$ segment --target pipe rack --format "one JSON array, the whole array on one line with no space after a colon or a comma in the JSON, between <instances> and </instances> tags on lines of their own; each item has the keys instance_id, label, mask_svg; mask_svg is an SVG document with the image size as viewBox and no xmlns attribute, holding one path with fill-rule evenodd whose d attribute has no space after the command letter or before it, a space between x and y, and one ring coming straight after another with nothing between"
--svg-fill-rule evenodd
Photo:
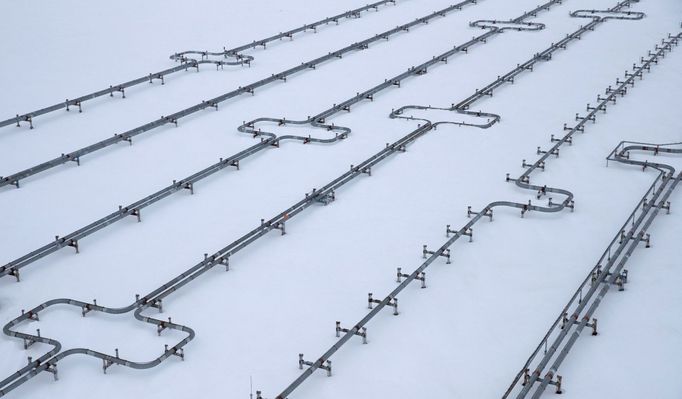
<instances>
[{"instance_id":1,"label":"pipe rack","mask_svg":"<svg viewBox=\"0 0 682 399\"><path fill-rule=\"evenodd\" d=\"M162 310L163 299L216 266L221 265L228 271L230 266L229 258L272 230L280 230L284 235L286 222L310 206L316 203L328 204L336 199L336 190L359 176L370 173L372 167L395 153L404 152L408 144L432 130L432 126L428 124L415 130L393 144L389 144L383 149L356 167L352 167L346 172L319 189L313 189L311 193L306 193L304 198L269 220L262 219L260 225L235 241L212 255L205 254L202 260L168 282L142 297L137 296L133 303L125 307L111 308L98 305L94 299L92 303L71 299L57 299L45 302L22 314L5 325L2 330L8 336L22 340L26 346L38 341L53 346L54 348L36 360L30 359L27 365L0 382L0 397L33 378L41 372L46 371L57 375L57 363L65 357L77 354L92 356L103 360L103 371L114 364L137 368L147 368L155 366L172 355L177 355L184 359L184 346L194 338L194 331L188 327L174 323L169 318L168 322L146 316L142 316L142 312L152 307ZM162 355L148 362L136 362L120 357L117 352L115 356L83 348L73 349L61 352L61 344L56 340L37 335L23 333L11 329L24 322L39 321L39 313L57 305L66 305L79 308L84 318L90 312L96 311L113 314L123 314L134 310L135 319L156 325L159 333L168 328L179 330L187 333L187 337L169 349L167 346ZM543 9L548 10L550 6L563 0L552 0L531 13L536 13ZM397 313L397 300L381 303L380 307L388 305L395 306ZM326 367L331 374L331 366L313 364L315 368ZM352 335L361 335L366 332L355 331ZM406 281L410 281L414 278L408 277Z\"/></svg>"},{"instance_id":2,"label":"pipe rack","mask_svg":"<svg viewBox=\"0 0 682 399\"><path fill-rule=\"evenodd\" d=\"M390 155L404 151L407 145L436 128L440 122L433 123L429 121L374 155L318 190L314 189L305 198L270 220L262 220L260 226L233 243L212 255L205 254L202 261L167 283L124 308L108 308L100 306L94 301L90 303L68 299L61 299L45 302L11 321L2 329L5 334L22 340L26 343L41 342L54 346L53 350L0 382L0 397L45 370L57 375L57 362L67 356L78 354L93 356L103 361L103 370L114 364L138 368L153 367L172 355L184 356L183 346L194 338L194 331L187 327L141 315L143 311L151 307L162 309L162 299L217 265L223 265L229 271L229 257L272 230L280 230L283 235L285 222L316 202L327 204L335 199L335 190L357 177L364 174ZM170 349L166 348L161 356L149 362L138 363L86 349L74 349L60 353L61 347L58 341L36 335L21 333L10 329L18 324L39 319L39 312L58 304L64 304L79 307L84 315L92 311L120 314L135 310L136 319L156 325L159 333L168 328L187 332L187 337ZM436 251L423 250L423 257L430 255L424 263L411 274L406 277L394 291L382 300L374 300L370 297L370 305L378 303L364 319L364 324L386 306L394 307L397 315L397 294L415 279L423 279L425 269L439 257L449 257L449 247L462 236L473 237L472 225L484 217L492 217L493 207L503 206L521 209L521 214L531 211L558 212L566 208L574 209L573 195L570 191L546 186L535 186L530 184L530 174L537 169L544 169L546 160L554 151L537 152L543 154L533 165L523 165L528 168L518 179L505 179L514 182L518 187L537 191L539 197L548 193L558 193L566 198L557 204L550 198L547 206L501 201L491 203L479 212L468 212L474 218L460 230L450 230L449 225L446 232L456 234ZM314 362L304 362L300 357L299 364L310 364L308 369L278 397L284 398L304 380L318 368L331 372L329 357L354 335L367 334L360 322L352 328L337 330L346 332L335 345L328 351L329 355ZM556 149L570 140L575 132L582 132L587 121L594 121L594 114L588 114L555 145ZM646 63L648 67L655 63L682 37L681 33L667 41ZM611 98L592 111L604 110L610 100L627 92L626 86L613 90L607 89L607 96ZM633 84L634 77L643 77L643 65L633 73L627 84ZM664 167L659 164L646 163L652 167ZM682 175L678 175L674 182L679 181ZM645 229L650 223L644 223Z\"/></svg>"},{"instance_id":3,"label":"pipe rack","mask_svg":"<svg viewBox=\"0 0 682 399\"><path fill-rule=\"evenodd\" d=\"M682 178L682 173L675 175L676 171L672 166L660 163L635 161L629 159L629 152L637 150L655 154L663 152L674 154L682 154L682 148L669 148L669 146L681 146L682 143L662 144L654 144L621 142L606 159L625 164L641 166L644 172L648 168L656 170L660 173L640 200L620 230L613 239L596 265L592 268L560 315L561 327L558 322L548 331L547 336L557 333L557 337L551 347L545 349L543 357L531 376L528 366L522 370L524 382L522 390L516 398L526 398L534 388L532 398L540 398L548 385L556 385L556 393L561 393L561 376L557 374L559 367L585 327L592 327L592 335L597 335L597 319L593 318L595 311L612 286L617 286L619 291L623 291L628 279L628 271L624 266L640 242L646 242L646 247L650 248L650 237L647 231L662 208L669 212L670 206L668 199ZM555 359L545 375L541 377L542 372L551 359ZM569 311L574 312L568 318ZM545 346L548 338L544 338Z\"/></svg>"},{"instance_id":4,"label":"pipe rack","mask_svg":"<svg viewBox=\"0 0 682 399\"><path fill-rule=\"evenodd\" d=\"M390 4L396 4L396 0L382 0L376 2L304 25L302 27L293 29L229 49L223 48L223 52L198 51L194 50L178 52L170 56L170 59L181 62L178 66L149 74L126 82L113 85L103 89L43 108L0 121L0 127L12 125L19 127L21 122L28 122L33 130L33 118L63 109L69 111L69 107L77 107L82 113L82 103L91 100L107 95L112 96L119 91L124 99L126 89L148 82L152 84L154 80L160 80L163 86L165 77L181 71L185 71L189 68L195 68L198 72L200 64L215 64L217 68L226 65L250 65L254 58L249 55L242 54L244 51L261 47L265 49L268 43L288 38L293 40L293 35L311 30L317 32L317 27L334 23L338 25L340 20L351 18L359 18L363 12L371 10L379 11L379 6ZM208 60L208 56L223 56L224 60ZM186 55L197 55L202 56L200 60L190 58ZM225 61L229 58L235 61Z\"/></svg>"},{"instance_id":5,"label":"pipe rack","mask_svg":"<svg viewBox=\"0 0 682 399\"><path fill-rule=\"evenodd\" d=\"M453 55L466 51L477 43L486 43L490 35L502 32L502 30L496 30L476 37L471 40L425 62L379 84L347 100L303 121L291 121L286 119L260 118L244 124L237 129L241 132L246 132L260 138L261 142L225 158L189 176L175 181L170 185L126 206L119 206L119 209L89 224L63 236L55 236L55 240L12 261L0 267L0 276L14 276L19 282L21 269L65 247L73 247L78 250L80 240L131 215L141 221L141 210L175 193L189 190L193 193L195 183L228 167L239 167L241 161L263 150L279 146L282 141L292 140L307 143L330 143L343 139L351 132L350 128L325 123L326 119L344 110L350 110L351 105L369 99L373 99L375 94L392 86L400 85L400 82L411 77L422 76L414 71L425 69ZM281 125L292 124L309 124L315 127L337 132L335 136L327 139L305 136L286 135L279 137L273 133L265 132L255 128L255 124L263 121L276 122ZM537 15L540 11L549 9L553 4L561 4L561 0L552 0L526 13L516 19L516 23L521 23L526 18ZM478 112L479 116L493 115Z\"/></svg>"},{"instance_id":6,"label":"pipe rack","mask_svg":"<svg viewBox=\"0 0 682 399\"><path fill-rule=\"evenodd\" d=\"M342 48L267 77L216 97L202 102L127 131L71 152L61 154L60 156L4 177L0 177L0 187L13 185L19 188L21 180L69 162L75 162L79 167L81 157L109 147L118 143L127 142L132 146L132 138L168 124L173 124L177 127L178 121L183 118L209 108L218 109L219 104L230 99L246 94L254 95L256 89L281 81L286 82L288 77L306 71L313 70L320 64L342 58L344 54L369 48L369 44L379 41L385 40L394 35L404 32L409 32L410 28L425 24L438 17L446 17L449 13L460 10L467 5L477 4L478 0L464 0L458 3L442 9L359 42L354 43Z\"/></svg>"},{"instance_id":7,"label":"pipe rack","mask_svg":"<svg viewBox=\"0 0 682 399\"><path fill-rule=\"evenodd\" d=\"M564 318L574 306L576 308L572 317L576 317L592 297L594 291L586 288L591 282L591 276L599 270L599 275L604 264L612 265L612 260L616 261L616 254L621 252L619 240L621 235L619 231L619 236L613 239L590 273L590 277L586 278L576 291L562 311L516 376L504 395L503 399L508 397L519 382L524 383L524 387L516 398L521 398L527 395L536 381L540 379L544 385L542 389L551 381L541 377L542 372L556 350L563 341L570 328L562 329L560 325L565 324ZM605 90L605 97L599 95L597 99L598 104L595 108L588 104L586 108L589 113L585 116L576 115L576 119L580 122L571 128L564 126L568 133L564 138L558 140L552 137L552 141L557 143L548 152L558 151L559 145L567 142L571 144L573 135L578 132L583 133L588 121L595 122L598 112L604 112L609 103L615 103L618 96L624 96L627 92L628 87L633 87L637 78L642 79L645 71L649 72L652 66L658 64L659 58L663 58L682 38L682 32L675 35L669 35L667 40L662 40L660 46L656 44L654 52L649 51L647 58L641 57L639 66L633 65L632 72L626 71L624 75L625 81L617 80L615 89L610 86ZM628 224L639 225L642 220L637 221L635 209L628 218L622 229L624 231ZM537 358L543 350L543 356L532 375L528 375L532 364ZM558 335L554 345L547 350L548 343L553 335ZM646 193L653 194L656 181ZM627 234L628 240L635 235L634 229ZM556 373L556 368L548 371L553 377ZM538 167L542 164L536 162L532 167ZM549 157L549 152L543 157ZM611 159L613 153L606 159ZM585 289L588 293L583 295Z\"/></svg>"}]
</instances>

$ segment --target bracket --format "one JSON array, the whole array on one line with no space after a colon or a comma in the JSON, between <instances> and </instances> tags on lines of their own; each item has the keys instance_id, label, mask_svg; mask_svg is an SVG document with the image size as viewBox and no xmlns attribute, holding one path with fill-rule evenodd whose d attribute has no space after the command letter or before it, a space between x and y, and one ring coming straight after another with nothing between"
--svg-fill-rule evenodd
<instances>
[{"instance_id":1,"label":"bracket","mask_svg":"<svg viewBox=\"0 0 682 399\"><path fill-rule=\"evenodd\" d=\"M110 85L109 91L110 97L113 97L114 96L114 92L119 92L122 94L122 98L126 98L125 93L125 88L119 85L120 86L114 86L116 87ZM78 103L80 109L80 102L79 104Z\"/></svg>"},{"instance_id":2,"label":"bracket","mask_svg":"<svg viewBox=\"0 0 682 399\"><path fill-rule=\"evenodd\" d=\"M433 251L427 250L427 245L423 245L423 259L427 259L427 255L435 255L439 256L444 257L447 259L446 264L450 264L451 262L450 253L450 249L446 249L440 252Z\"/></svg>"},{"instance_id":3,"label":"bracket","mask_svg":"<svg viewBox=\"0 0 682 399\"><path fill-rule=\"evenodd\" d=\"M170 327L168 326L173 323L172 322L171 317L168 317L168 322L162 321L157 325L157 335L160 336L162 331Z\"/></svg>"},{"instance_id":4,"label":"bracket","mask_svg":"<svg viewBox=\"0 0 682 399\"><path fill-rule=\"evenodd\" d=\"M535 166L536 165L532 164L526 163L526 160L524 158L522 161L522 167L525 168L531 168ZM537 168L539 168L543 171L545 171L545 162L543 161L539 161ZM554 140L553 135L552 136L552 140Z\"/></svg>"},{"instance_id":5,"label":"bracket","mask_svg":"<svg viewBox=\"0 0 682 399\"><path fill-rule=\"evenodd\" d=\"M148 306L159 309L158 310L160 314L161 313L163 312L163 308L162 299L156 299Z\"/></svg>"},{"instance_id":6,"label":"bracket","mask_svg":"<svg viewBox=\"0 0 682 399\"><path fill-rule=\"evenodd\" d=\"M93 302L93 304L87 304L82 306L82 317L85 317L87 313L88 313L94 310L94 306L95 308L97 306L96 299L94 299Z\"/></svg>"},{"instance_id":7,"label":"bracket","mask_svg":"<svg viewBox=\"0 0 682 399\"><path fill-rule=\"evenodd\" d=\"M318 362L320 363L318 367L319 368L327 371L327 376L330 377L332 376L332 362L329 360L323 361L323 359L319 359ZM304 360L304 356L301 352L299 355L298 365L299 363L299 369L303 369L303 366L312 366L316 364L316 362L312 362Z\"/></svg>"},{"instance_id":8,"label":"bracket","mask_svg":"<svg viewBox=\"0 0 682 399\"><path fill-rule=\"evenodd\" d=\"M648 233L640 232L640 234L636 236L634 235L631 236L630 239L633 240L644 242L646 243L646 248L650 248L651 247L650 240L650 234ZM626 235L624 230L621 230L619 244L622 244L624 239L625 239Z\"/></svg>"},{"instance_id":9,"label":"bracket","mask_svg":"<svg viewBox=\"0 0 682 399\"><path fill-rule=\"evenodd\" d=\"M164 350L166 353L170 353L172 355L180 357L183 362L185 360L184 353L184 349L182 348L176 348L174 347L169 350L168 346L166 343L164 346Z\"/></svg>"},{"instance_id":10,"label":"bracket","mask_svg":"<svg viewBox=\"0 0 682 399\"><path fill-rule=\"evenodd\" d=\"M564 123L563 128L564 131L577 131L583 133L584 133L584 126L582 126L568 127L566 123Z\"/></svg>"},{"instance_id":11,"label":"bracket","mask_svg":"<svg viewBox=\"0 0 682 399\"><path fill-rule=\"evenodd\" d=\"M559 148L558 148L551 150L541 150L541 148L539 145L537 148L537 155L546 154L555 155L558 159L559 155Z\"/></svg>"},{"instance_id":12,"label":"bracket","mask_svg":"<svg viewBox=\"0 0 682 399\"><path fill-rule=\"evenodd\" d=\"M34 343L39 342L37 339L33 339L25 338L23 340L23 345L25 350L26 350L34 344ZM36 335L39 339L41 336L40 329L37 329L36 331Z\"/></svg>"},{"instance_id":13,"label":"bracket","mask_svg":"<svg viewBox=\"0 0 682 399\"><path fill-rule=\"evenodd\" d=\"M664 209L666 210L666 214L670 214L671 207L671 203L670 201L666 201L665 203L661 202L660 204L656 205L656 204L652 202L654 201L648 202L645 198L642 203L642 206L643 210L648 206L653 207L657 207L660 209Z\"/></svg>"},{"instance_id":14,"label":"bracket","mask_svg":"<svg viewBox=\"0 0 682 399\"><path fill-rule=\"evenodd\" d=\"M164 75L160 74L161 73L154 74L150 73L149 76L149 83L152 84L154 79L158 79L161 80L161 85L165 85Z\"/></svg>"},{"instance_id":15,"label":"bracket","mask_svg":"<svg viewBox=\"0 0 682 399\"><path fill-rule=\"evenodd\" d=\"M58 374L57 365L52 363L48 363L48 364L44 371L48 372L52 374L55 381L59 380L58 379Z\"/></svg>"},{"instance_id":16,"label":"bracket","mask_svg":"<svg viewBox=\"0 0 682 399\"><path fill-rule=\"evenodd\" d=\"M20 127L20 122L28 122L29 124L30 129L33 129L34 127L32 121L32 116L30 115L21 116L21 118L19 114L16 114L16 127Z\"/></svg>"},{"instance_id":17,"label":"bracket","mask_svg":"<svg viewBox=\"0 0 682 399\"><path fill-rule=\"evenodd\" d=\"M8 274L15 277L17 282L20 282L20 273L18 268L12 267L11 269L10 267Z\"/></svg>"},{"instance_id":18,"label":"bracket","mask_svg":"<svg viewBox=\"0 0 682 399\"><path fill-rule=\"evenodd\" d=\"M388 297L389 300L386 305L389 306L393 307L394 309L393 315L396 316L399 314L398 309L398 302L397 298ZM383 301L382 300L374 299L372 293L368 293L368 309L372 309L374 303L379 304Z\"/></svg>"},{"instance_id":19,"label":"bracket","mask_svg":"<svg viewBox=\"0 0 682 399\"><path fill-rule=\"evenodd\" d=\"M509 173L506 173L506 176L505 181L508 182L516 182L520 181L522 183L529 184L530 182L530 177L527 175L522 175L519 179L515 179L511 178Z\"/></svg>"},{"instance_id":20,"label":"bracket","mask_svg":"<svg viewBox=\"0 0 682 399\"><path fill-rule=\"evenodd\" d=\"M426 288L425 277L425 272L421 271L423 272L419 272L415 278L415 280L417 280L421 281L421 289ZM402 273L402 270L399 266L397 269L397 277L396 281L397 283L401 283L402 282L402 278L407 278L411 276L408 274Z\"/></svg>"},{"instance_id":21,"label":"bracket","mask_svg":"<svg viewBox=\"0 0 682 399\"><path fill-rule=\"evenodd\" d=\"M117 364L110 356L105 357L107 358L102 359L103 361L103 366L102 366L104 375L105 374L107 374L107 369L112 366L112 365ZM115 358L119 360L119 351L117 347L115 350Z\"/></svg>"},{"instance_id":22,"label":"bracket","mask_svg":"<svg viewBox=\"0 0 682 399\"><path fill-rule=\"evenodd\" d=\"M340 321L336 321L336 337L340 339L340 333L346 333L353 332L353 334L362 337L363 344L367 344L367 328L365 327L360 327L356 326L351 329L343 328L340 325Z\"/></svg>"},{"instance_id":23,"label":"bracket","mask_svg":"<svg viewBox=\"0 0 682 399\"><path fill-rule=\"evenodd\" d=\"M575 208L575 202L574 200L570 200L567 204L563 205L567 208L571 209L571 212L574 212ZM561 206L561 204L559 203L555 203L552 201L552 197L549 197L548 200L548 206L551 207L557 205L557 206Z\"/></svg>"},{"instance_id":24,"label":"bracket","mask_svg":"<svg viewBox=\"0 0 682 399\"><path fill-rule=\"evenodd\" d=\"M138 224L140 221L141 223L141 211L137 208L129 209L128 207L124 207L120 205L119 206L119 212L133 216L137 217Z\"/></svg>"},{"instance_id":25,"label":"bracket","mask_svg":"<svg viewBox=\"0 0 682 399\"><path fill-rule=\"evenodd\" d=\"M82 113L82 106L81 101L74 101L72 102L68 99L65 100L66 110L67 112L70 111L70 105L74 105L78 106L79 112L80 113Z\"/></svg>"},{"instance_id":26,"label":"bracket","mask_svg":"<svg viewBox=\"0 0 682 399\"><path fill-rule=\"evenodd\" d=\"M575 316L570 319L566 316L569 314L565 312L562 316L562 320L560 328L563 330L567 324L571 323L576 324L581 324L581 322L577 320L577 316ZM582 320L586 322L585 326L592 328L592 332L591 335L594 336L598 335L597 326L597 319L595 318L592 319L592 323L589 322L589 317L584 316Z\"/></svg>"},{"instance_id":27,"label":"bracket","mask_svg":"<svg viewBox=\"0 0 682 399\"><path fill-rule=\"evenodd\" d=\"M571 146L573 142L573 138L571 137L566 137L562 139L559 138L555 138L554 134L551 134L550 138L550 142L559 142L563 140L563 142L568 143L570 147ZM544 162L543 161L543 166L544 166ZM588 106L589 108L589 103ZM544 167L543 168L544 171Z\"/></svg>"},{"instance_id":28,"label":"bracket","mask_svg":"<svg viewBox=\"0 0 682 399\"><path fill-rule=\"evenodd\" d=\"M79 245L78 240L74 239L69 239L61 238L57 235L56 234L55 239L56 243L60 246L58 247L68 246L72 247L75 249L76 253L79 253Z\"/></svg>"},{"instance_id":29,"label":"bracket","mask_svg":"<svg viewBox=\"0 0 682 399\"><path fill-rule=\"evenodd\" d=\"M485 216L489 217L491 222L493 221L493 210L491 209L487 209L483 214L483 216ZM470 218L472 214L473 215L478 215L481 213L479 212L475 212L471 210L471 206L467 206L467 217ZM452 232L449 227L451 225L447 225L446 232L446 236L449 237L449 233Z\"/></svg>"},{"instance_id":30,"label":"bracket","mask_svg":"<svg viewBox=\"0 0 682 399\"><path fill-rule=\"evenodd\" d=\"M25 313L25 310L22 309L21 314L22 312L22 316L26 314L27 315L29 320L38 321L39 321L39 317L38 312L29 311L28 313Z\"/></svg>"},{"instance_id":31,"label":"bracket","mask_svg":"<svg viewBox=\"0 0 682 399\"><path fill-rule=\"evenodd\" d=\"M328 192L324 194L319 194L313 199L317 202L321 203L326 206L327 205L335 201L336 197L335 195L335 191L333 189Z\"/></svg>"}]
</instances>

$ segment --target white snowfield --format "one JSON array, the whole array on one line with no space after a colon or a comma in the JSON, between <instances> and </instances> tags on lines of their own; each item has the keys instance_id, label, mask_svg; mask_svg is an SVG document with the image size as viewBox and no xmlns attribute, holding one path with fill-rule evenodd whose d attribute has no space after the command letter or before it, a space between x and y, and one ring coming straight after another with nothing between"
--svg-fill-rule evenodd
<instances>
[{"instance_id":1,"label":"white snowfield","mask_svg":"<svg viewBox=\"0 0 682 399\"><path fill-rule=\"evenodd\" d=\"M185 360L172 356L156 367L141 371L115 365L103 373L100 360L79 354L59 361L59 381L44 371L5 396L9 398L247 398L257 390L272 399L300 375L298 353L314 362L335 342L335 322L350 328L367 314L367 293L381 299L396 287L396 266L409 274L422 263L422 245L434 249L446 242L445 225L458 229L467 223L467 205L476 211L494 200L547 203L504 179L522 174L521 160L535 161L537 147L550 148L550 134L562 137L564 123L575 124L575 116L666 37L681 32L682 4L679 0L643 0L628 9L647 14L641 21L609 20L483 100L471 108L502 116L491 129L442 125L338 191L332 205L313 205L286 223L287 235L271 232L230 259L230 272L218 266L164 299L162 315L151 309L144 314L192 327L197 337L185 346ZM570 190L575 196L575 210L548 214L497 207L493 222L478 222L472 244L463 239L451 246L451 265L442 258L427 268L426 290L413 283L400 294L398 317L387 307L367 325L368 345L356 336L332 357L333 377L318 369L290 398L500 398L656 176L653 170L613 163L606 167L605 157L622 140L655 143L682 142L682 46L677 46L602 114L533 177L533 183ZM0 278L0 324L4 325L27 309L54 298L71 298L114 307L125 306L231 242L373 154L415 129L420 122L388 118L391 110L407 105L450 107L590 21L568 16L572 10L613 8L617 0L566 0L528 21L547 25L538 32L507 31L412 78L326 120L353 129L347 139L331 144L288 142L242 161L240 171L229 167L194 186L194 195L182 191L143 210L141 224L129 217L80 241L80 254L67 247L22 269L20 283L10 276ZM135 138L134 145L119 144L21 181L21 188L0 187L0 266L171 183L259 141L236 130L243 122L262 117L306 119L486 31L468 26L472 20L515 18L541 3L537 0L480 0L475 4L297 75L221 104L218 111L206 110ZM0 120L175 65L168 55L185 50L221 51L366 4L366 0L326 1L136 1L1 2ZM651 249L641 244L627 263L629 277L623 293L612 288L597 310L599 336L585 330L559 369L564 398L679 398L682 393L682 253L682 188L671 194L671 214L660 213L650 229ZM396 4L261 48L243 52L255 58L251 66L205 66L127 90L125 99L106 97L83 103L83 113L60 111L33 119L34 127L0 127L0 175L5 176L321 56L452 4L452 0L397 0ZM129 313L116 316L93 311L83 318L78 308L58 306L41 313L39 322L22 322L16 329L59 340L65 349L83 347L137 361L154 359L187 335L139 322ZM39 342L25 351L21 340L2 335L0 339L0 381L52 348ZM633 159L663 162L682 170L682 156L633 153ZM323 135L313 128L283 128L278 133ZM462 120L456 113L425 113L428 118ZM550 386L542 397L553 397L555 388Z\"/></svg>"}]
</instances>

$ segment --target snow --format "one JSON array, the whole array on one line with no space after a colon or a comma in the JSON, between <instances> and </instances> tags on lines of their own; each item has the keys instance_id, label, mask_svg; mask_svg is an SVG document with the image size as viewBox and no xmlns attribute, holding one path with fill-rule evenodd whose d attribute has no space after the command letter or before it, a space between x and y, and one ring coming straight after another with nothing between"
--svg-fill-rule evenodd
<instances>
[{"instance_id":1,"label":"snow","mask_svg":"<svg viewBox=\"0 0 682 399\"><path fill-rule=\"evenodd\" d=\"M121 397L249 397L249 379L271 399L299 375L297 353L314 360L335 342L334 321L350 326L365 315L368 291L380 298L395 287L395 267L410 271L420 264L422 244L437 247L443 243L446 223L458 228L466 222L466 206L477 209L494 200L526 201L531 195L504 182L505 173L518 173L522 159L535 159L536 146L548 147L550 133L561 134L563 126L669 32L679 32L682 3L674 0L643 0L631 9L648 14L642 21L609 21L473 108L502 115L501 123L487 130L444 125L338 192L336 203L312 207L288 223L286 237L273 232L234 257L229 274L216 268L168 298L163 315L194 329L198 337L186 347L186 362L173 358L147 371L113 367L104 375L97 360L77 355L60 362L60 381L44 373L7 396L24 398ZM576 195L576 213L532 214L522 220L516 211L501 211L492 223L478 223L472 242L452 246L453 264L438 261L427 270L427 289L410 286L400 296L400 317L386 311L368 325L369 345L353 340L333 357L334 377L318 371L291 397L448 397L459 398L500 397L655 176L621 164L605 167L605 157L619 141L682 142L678 94L682 88L682 50L677 48L560 154L535 181L571 190ZM572 9L613 7L615 0L569 0L534 19L548 26L541 32L508 32L411 80L332 120L354 130L348 139L333 145L286 144L243 161L241 171L225 170L197 184L195 196L182 192L144 210L142 223L125 220L82 241L79 256L66 248L24 269L20 284L8 278L0 280L0 321L3 325L24 310L52 298L69 297L114 306L128 305L137 293L148 292L270 217L416 127L416 123L387 118L392 108L413 104L448 107L587 22L567 17ZM83 158L81 167L66 165L26 180L20 190L1 188L3 264L143 196L254 143L252 138L235 130L243 121L265 116L304 119L482 32L467 26L473 19L512 18L537 5L536 0L484 0L473 6L277 84L199 114L140 137L133 146L121 145ZM120 1L107 4L72 0L57 2L7 2L0 4L6 23L0 25L5 62L0 64L2 119L170 66L169 54L186 49L215 49L240 44L361 5L365 1L229 1ZM672 195L673 212L655 219L650 249L639 248L629 262L630 281L625 292L610 292L598 310L600 336L582 336L561 367L566 398L674 398L682 391L682 333L679 247L681 190ZM0 174L6 175L254 81L447 6L449 1L398 0L398 5L263 49L247 52L256 58L251 68L204 69L168 78L166 85L131 89L125 100L105 98L84 104L84 114L59 112L35 119L36 129L0 128ZM55 308L21 329L60 339L65 348L86 347L143 361L156 356L183 337L166 330L159 339L153 327L139 323L129 314L114 317L98 313L82 318L76 308ZM0 375L5 377L49 348L38 344L25 351L19 340L0 338ZM663 158L680 170L681 159Z\"/></svg>"}]
</instances>

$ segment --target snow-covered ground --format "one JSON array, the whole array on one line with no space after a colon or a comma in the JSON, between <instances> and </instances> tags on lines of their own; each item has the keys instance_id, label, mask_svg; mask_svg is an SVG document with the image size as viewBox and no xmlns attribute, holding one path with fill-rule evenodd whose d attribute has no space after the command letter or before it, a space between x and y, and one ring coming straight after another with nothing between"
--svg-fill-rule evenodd
<instances>
[{"instance_id":1,"label":"snow-covered ground","mask_svg":"<svg viewBox=\"0 0 682 399\"><path fill-rule=\"evenodd\" d=\"M682 3L677 0L642 0L631 8L648 14L642 21L609 21L474 107L503 115L501 123L488 130L442 126L339 192L332 206L313 206L287 224L287 236L272 233L232 258L233 271L213 270L167 298L163 313L198 332L186 349L186 362L171 358L158 367L142 371L113 366L105 376L97 360L79 355L61 361L59 382L44 373L8 395L16 398L249 397L249 382L272 398L298 376L298 352L314 360L335 341L334 321L350 326L365 315L368 291L382 297L395 287L395 267L410 271L420 264L422 244L442 245L446 223L458 227L466 223L466 207L480 208L493 200L527 201L530 194L504 182L505 173L518 174L522 159L535 159L536 146L549 146L549 136L562 134L562 128L667 34L680 32ZM616 164L605 168L605 157L619 141L682 142L679 93L682 88L682 48L677 48L560 154L534 182L570 189L575 195L576 211L548 215L532 213L522 220L516 211L500 211L493 223L479 223L473 243L454 244L451 266L439 261L428 269L428 290L410 287L400 295L401 316L384 313L369 324L369 345L354 340L334 356L334 377L317 372L292 397L499 398L653 179L654 173ZM416 123L387 118L391 110L410 103L449 107L587 22L567 16L572 9L613 7L615 0L568 0L535 18L547 26L540 32L506 32L481 46L354 107L352 112L332 118L334 123L353 128L350 138L332 145L285 144L244 161L240 172L226 169L195 186L196 195L175 195L143 211L143 222L123 221L81 241L81 254L65 249L23 269L22 283L0 278L0 323L4 325L24 310L52 298L92 299L111 307L128 305L137 293L146 293L280 211L416 127ZM221 105L219 112L204 112L140 137L131 148L124 144L83 158L81 167L66 165L26 180L21 189L0 188L1 265L141 197L255 143L235 130L243 121L265 116L303 119L480 34L468 21L513 18L539 4L537 0L485 0L458 12L256 92ZM3 61L0 65L0 120L173 65L167 56L182 49L216 50L257 39L361 5L366 1L196 1L38 2L0 2ZM672 214L658 216L651 230L653 248L639 248L629 262L630 281L625 292L611 292L598 310L600 336L582 336L561 368L566 398L676 398L682 391L682 300L679 244L682 232L682 191L672 195ZM251 68L229 67L175 75L165 84L128 90L126 100L105 98L84 104L84 114L60 112L35 119L36 129L0 128L0 174L6 175L273 74L452 4L445 0L398 0L397 5L259 50L247 51L256 58ZM98 313L82 318L76 309L62 307L43 314L39 324L22 324L61 341L65 348L85 347L142 361L158 356L165 344L175 344L183 335L165 331L160 339L152 327L136 321L130 314L115 317ZM37 344L24 352L20 340L0 336L0 379L25 365L26 356L40 357L49 347ZM679 156L660 158L681 169Z\"/></svg>"}]
</instances>

